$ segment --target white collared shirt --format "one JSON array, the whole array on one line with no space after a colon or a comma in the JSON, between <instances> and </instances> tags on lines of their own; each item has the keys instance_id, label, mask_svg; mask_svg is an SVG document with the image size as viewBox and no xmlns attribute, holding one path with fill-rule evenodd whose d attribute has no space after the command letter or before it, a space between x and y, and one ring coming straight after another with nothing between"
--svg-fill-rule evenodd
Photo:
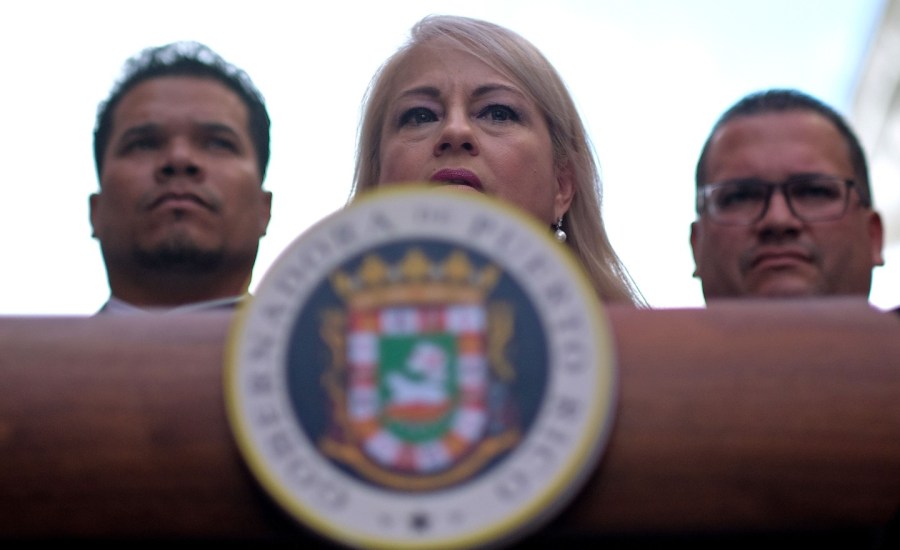
<instances>
[{"instance_id":1,"label":"white collared shirt","mask_svg":"<svg viewBox=\"0 0 900 550\"><path fill-rule=\"evenodd\" d=\"M245 294L240 296L222 298L186 304L170 308L143 308L135 306L113 296L111 296L104 306L96 313L101 314L117 314L121 315L149 313L157 313L174 314L204 312L221 309L231 309L235 308L245 299L250 295Z\"/></svg>"}]
</instances>

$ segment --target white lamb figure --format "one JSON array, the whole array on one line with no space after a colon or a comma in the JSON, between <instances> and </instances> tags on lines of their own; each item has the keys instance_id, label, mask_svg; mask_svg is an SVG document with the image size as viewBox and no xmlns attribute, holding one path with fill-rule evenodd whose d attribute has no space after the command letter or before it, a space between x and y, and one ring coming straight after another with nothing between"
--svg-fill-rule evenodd
<instances>
[{"instance_id":1,"label":"white lamb figure","mask_svg":"<svg viewBox=\"0 0 900 550\"><path fill-rule=\"evenodd\" d=\"M430 342L419 342L414 347L407 360L406 369L402 372L394 371L389 374L387 382L390 389L393 403L397 405L418 404L439 404L446 400L445 386L447 375L448 360L446 352L439 346Z\"/></svg>"}]
</instances>

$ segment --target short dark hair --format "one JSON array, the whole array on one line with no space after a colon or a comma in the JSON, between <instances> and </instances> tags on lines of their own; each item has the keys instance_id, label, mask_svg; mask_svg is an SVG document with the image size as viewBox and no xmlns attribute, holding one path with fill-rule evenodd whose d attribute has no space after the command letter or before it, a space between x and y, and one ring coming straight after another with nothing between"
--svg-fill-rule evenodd
<instances>
[{"instance_id":1,"label":"short dark hair","mask_svg":"<svg viewBox=\"0 0 900 550\"><path fill-rule=\"evenodd\" d=\"M832 123L846 142L854 174L856 186L862 204L867 207L872 207L872 201L866 157L860 141L845 119L834 109L823 102L803 92L792 89L771 89L752 93L742 98L725 112L717 121L704 144L696 169L695 177L697 189L707 183L706 164L712 138L725 124L736 118L773 113L796 111L807 111L817 113Z\"/></svg>"},{"instance_id":2,"label":"short dark hair","mask_svg":"<svg viewBox=\"0 0 900 550\"><path fill-rule=\"evenodd\" d=\"M122 75L113 87L108 98L99 104L94 132L94 155L98 178L102 171L103 156L111 137L113 114L117 105L130 90L148 80L161 77L182 76L211 79L220 83L238 95L248 110L248 131L256 153L261 179L264 179L270 155L270 120L263 97L246 72L229 63L207 46L197 42L186 41L148 48L126 61Z\"/></svg>"}]
</instances>

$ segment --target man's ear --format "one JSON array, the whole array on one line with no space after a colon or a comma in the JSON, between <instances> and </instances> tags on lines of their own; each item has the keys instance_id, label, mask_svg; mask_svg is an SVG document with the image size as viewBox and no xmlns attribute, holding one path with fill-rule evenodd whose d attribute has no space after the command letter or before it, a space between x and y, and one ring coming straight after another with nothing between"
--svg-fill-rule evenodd
<instances>
[{"instance_id":1,"label":"man's ear","mask_svg":"<svg viewBox=\"0 0 900 550\"><path fill-rule=\"evenodd\" d=\"M92 193L89 197L89 219L91 226L91 238L97 238L96 230L97 226L97 222L96 218L98 209L99 209L98 204L100 197L99 193Z\"/></svg>"},{"instance_id":2,"label":"man's ear","mask_svg":"<svg viewBox=\"0 0 900 550\"><path fill-rule=\"evenodd\" d=\"M699 254L699 245L698 245L700 238L699 234L700 230L698 227L698 221L693 221L690 226L690 243L695 266L694 272L692 274L693 278L698 278Z\"/></svg>"},{"instance_id":3,"label":"man's ear","mask_svg":"<svg viewBox=\"0 0 900 550\"><path fill-rule=\"evenodd\" d=\"M867 223L867 228L870 240L872 258L873 266L884 266L883 250L884 232L882 221L878 212L870 211Z\"/></svg>"},{"instance_id":4,"label":"man's ear","mask_svg":"<svg viewBox=\"0 0 900 550\"><path fill-rule=\"evenodd\" d=\"M271 218L272 191L264 191L260 210L259 225L259 231L260 237L264 236L267 232L267 228Z\"/></svg>"}]
</instances>

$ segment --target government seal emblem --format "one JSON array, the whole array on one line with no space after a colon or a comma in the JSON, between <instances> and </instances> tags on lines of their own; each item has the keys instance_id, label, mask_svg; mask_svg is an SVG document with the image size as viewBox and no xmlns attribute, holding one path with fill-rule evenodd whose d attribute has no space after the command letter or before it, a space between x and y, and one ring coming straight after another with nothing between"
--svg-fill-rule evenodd
<instances>
[{"instance_id":1,"label":"government seal emblem","mask_svg":"<svg viewBox=\"0 0 900 550\"><path fill-rule=\"evenodd\" d=\"M461 548L508 543L521 538L552 517L571 499L596 464L607 439L614 409L615 371L611 335L600 304L570 253L522 212L482 195L415 186L399 186L375 192L313 226L286 249L262 279L252 300L240 311L230 332L224 392L231 424L242 455L267 493L300 524L340 544L367 548Z\"/></svg>"}]
</instances>

